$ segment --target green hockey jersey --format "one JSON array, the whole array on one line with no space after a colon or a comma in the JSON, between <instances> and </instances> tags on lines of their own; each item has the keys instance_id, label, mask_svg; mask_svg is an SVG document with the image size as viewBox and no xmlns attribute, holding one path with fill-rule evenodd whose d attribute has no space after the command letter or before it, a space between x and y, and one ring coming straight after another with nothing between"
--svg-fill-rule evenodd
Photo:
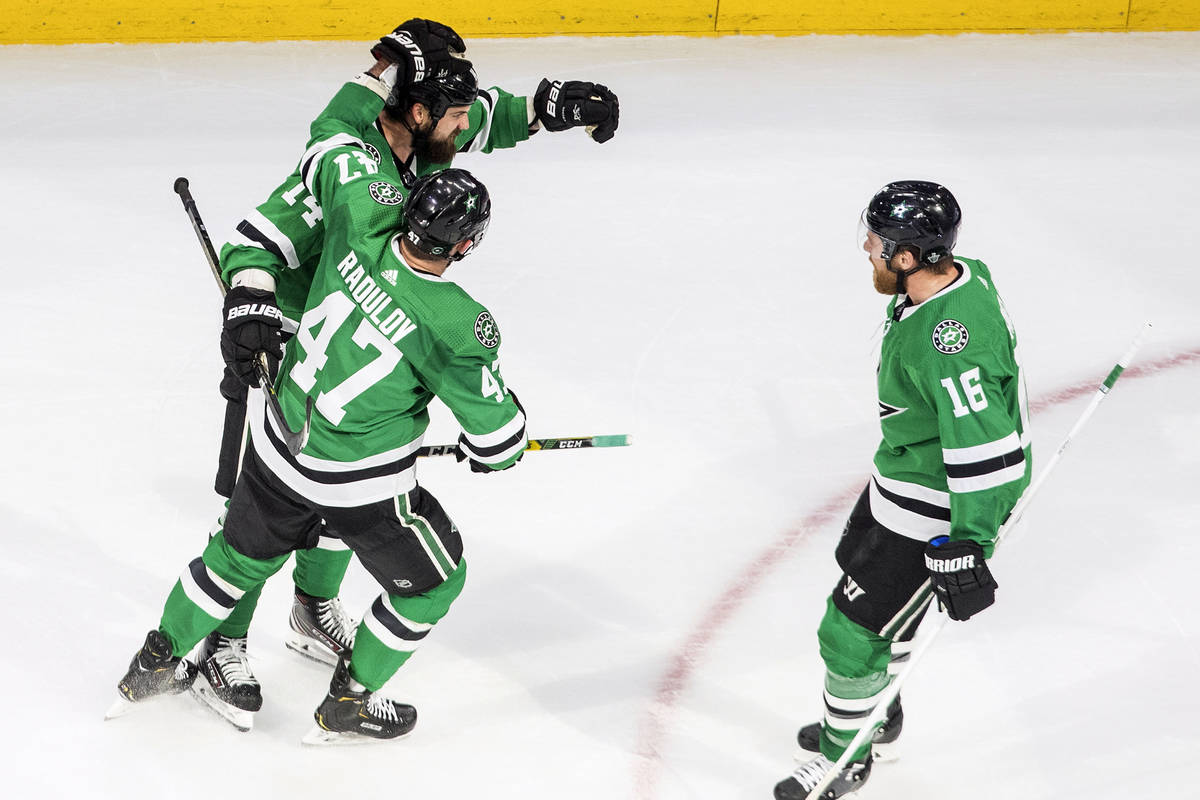
<instances>
[{"instance_id":1,"label":"green hockey jersey","mask_svg":"<svg viewBox=\"0 0 1200 800\"><path fill-rule=\"evenodd\" d=\"M324 244L295 336L288 342L276 387L285 415L294 431L303 423L306 396L314 399L310 439L298 457L290 456L262 402L250 402L249 413L252 446L270 470L303 496L326 506L356 506L391 498L415 486L415 454L428 423L427 407L435 395L451 410L463 430L462 445L472 458L500 470L518 460L526 443L524 416L507 390L498 367L499 329L488 311L452 281L410 268L401 257L398 238L403 187L398 179L387 177L356 132L363 108L376 98L376 113L382 102L369 88L349 82L312 126L313 136L298 173L323 212Z\"/></svg>"},{"instance_id":2,"label":"green hockey jersey","mask_svg":"<svg viewBox=\"0 0 1200 800\"><path fill-rule=\"evenodd\" d=\"M295 332L320 255L324 236L323 209L305 186L297 169L259 206L238 223L231 240L222 247L220 258L223 275L227 285L238 271L251 267L265 270L276 278L276 299L285 317L284 331ZM498 148L510 148L529 138L528 100L494 87L481 93L469 112L469 126L457 138L458 152L490 152ZM375 94L338 92L331 104L338 104L337 115L354 124L361 145L375 161L380 173L405 192L418 177L449 165L422 162L413 157L402 163L393 155L376 118L384 105ZM363 78L363 86L372 79Z\"/></svg>"},{"instance_id":3,"label":"green hockey jersey","mask_svg":"<svg viewBox=\"0 0 1200 800\"><path fill-rule=\"evenodd\" d=\"M912 305L905 295L897 295L888 307L878 374L878 399L883 439L874 457L874 472L869 490L872 515L885 527L919 541L942 535L979 542L990 557L997 530L1029 483L1032 465L1026 396L1015 332L986 265L977 260L955 258L961 274L954 282L920 304Z\"/></svg>"}]
</instances>

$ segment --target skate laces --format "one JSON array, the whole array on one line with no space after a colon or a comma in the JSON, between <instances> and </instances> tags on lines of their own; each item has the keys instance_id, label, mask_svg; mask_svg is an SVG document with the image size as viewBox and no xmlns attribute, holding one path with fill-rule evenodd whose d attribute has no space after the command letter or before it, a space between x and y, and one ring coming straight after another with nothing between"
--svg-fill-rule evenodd
<instances>
[{"instance_id":1,"label":"skate laces","mask_svg":"<svg viewBox=\"0 0 1200 800\"><path fill-rule=\"evenodd\" d=\"M324 600L317 604L317 619L324 630L340 642L344 642L349 647L353 646L356 625L349 618L345 613L339 598L335 597L328 600Z\"/></svg>"},{"instance_id":2,"label":"skate laces","mask_svg":"<svg viewBox=\"0 0 1200 800\"><path fill-rule=\"evenodd\" d=\"M246 638L232 638L221 635L212 656L216 661L222 674L230 685L242 684L251 685L259 685L250 668L246 649L247 643Z\"/></svg>"},{"instance_id":3,"label":"skate laces","mask_svg":"<svg viewBox=\"0 0 1200 800\"><path fill-rule=\"evenodd\" d=\"M801 786L809 791L816 786L829 770L833 767L833 763L828 760L824 755L819 755L795 769L794 776Z\"/></svg>"},{"instance_id":4,"label":"skate laces","mask_svg":"<svg viewBox=\"0 0 1200 800\"><path fill-rule=\"evenodd\" d=\"M366 699L366 706L368 713L377 718L381 718L393 722L399 722L397 710L394 702L374 693L369 693Z\"/></svg>"}]
</instances>

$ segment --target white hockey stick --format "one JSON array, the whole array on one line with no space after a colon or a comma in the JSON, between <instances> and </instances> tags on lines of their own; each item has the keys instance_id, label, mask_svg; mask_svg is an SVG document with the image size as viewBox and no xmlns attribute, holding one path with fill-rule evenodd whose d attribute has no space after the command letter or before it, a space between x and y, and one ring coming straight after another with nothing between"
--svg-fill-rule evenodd
<instances>
[{"instance_id":1,"label":"white hockey stick","mask_svg":"<svg viewBox=\"0 0 1200 800\"><path fill-rule=\"evenodd\" d=\"M934 618L925 627L906 664L879 696L875 707L857 734L821 781L808 794L805 800L819 800L824 792L843 770L853 754L868 740L885 720L888 708L900 692L902 686L942 630L948 618L944 613L935 613ZM997 546L1020 520L1028 506L1073 439L1090 419L1122 373L1132 361L1138 349L1152 327L1148 321L1127 350L1098 388L1091 400L1054 454L1027 488L997 532L996 542Z\"/></svg>"}]
</instances>

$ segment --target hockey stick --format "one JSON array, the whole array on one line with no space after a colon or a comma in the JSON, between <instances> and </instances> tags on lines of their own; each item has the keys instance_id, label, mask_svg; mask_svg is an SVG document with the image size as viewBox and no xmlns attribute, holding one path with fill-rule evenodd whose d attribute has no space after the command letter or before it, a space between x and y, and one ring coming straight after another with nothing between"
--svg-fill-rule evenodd
<instances>
[{"instance_id":1,"label":"hockey stick","mask_svg":"<svg viewBox=\"0 0 1200 800\"><path fill-rule=\"evenodd\" d=\"M631 437L627 435L595 436L530 439L524 450L528 452L535 451L627 446L631 444ZM458 451L459 445L455 444L423 446L417 450L417 457L455 455Z\"/></svg>"},{"instance_id":2,"label":"hockey stick","mask_svg":"<svg viewBox=\"0 0 1200 800\"><path fill-rule=\"evenodd\" d=\"M260 352L255 368L259 388L265 393L269 410L281 430L284 441L291 455L298 455L308 441L313 403L311 397L306 397L305 420L299 432L291 430L284 416L270 376L265 354ZM223 297L227 294L228 288L222 278L216 253L190 190L187 178L179 176L174 183L174 191L179 195L199 241L213 275L217 282Z\"/></svg>"},{"instance_id":3,"label":"hockey stick","mask_svg":"<svg viewBox=\"0 0 1200 800\"><path fill-rule=\"evenodd\" d=\"M821 781L808 794L805 800L818 800L849 762L851 757L874 733L885 720L888 708L900 692L902 686L944 627L949 617L943 613L936 613L909 657L907 664L892 680L880 695L874 708L856 735ZM1021 519L1030 503L1060 459L1072 440L1090 419L1133 358L1153 325L1147 322L1124 354L1118 361L1098 388L1090 402L1054 454L1025 491L997 532L996 547Z\"/></svg>"}]
</instances>

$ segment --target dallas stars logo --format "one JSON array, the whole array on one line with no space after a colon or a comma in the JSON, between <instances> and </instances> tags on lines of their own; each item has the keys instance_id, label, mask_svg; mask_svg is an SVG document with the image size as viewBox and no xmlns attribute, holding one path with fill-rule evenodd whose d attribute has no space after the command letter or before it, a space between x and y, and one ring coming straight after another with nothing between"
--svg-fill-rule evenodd
<instances>
[{"instance_id":1,"label":"dallas stars logo","mask_svg":"<svg viewBox=\"0 0 1200 800\"><path fill-rule=\"evenodd\" d=\"M475 335L480 343L487 348L493 348L498 346L500 342L500 336L498 328L494 320L488 312L484 311L477 318L474 328Z\"/></svg>"},{"instance_id":2,"label":"dallas stars logo","mask_svg":"<svg viewBox=\"0 0 1200 800\"><path fill-rule=\"evenodd\" d=\"M969 339L969 333L966 327L956 320L948 319L942 321L935 326L932 336L932 343L939 352L946 354L954 354L960 352L967 346Z\"/></svg>"},{"instance_id":3,"label":"dallas stars logo","mask_svg":"<svg viewBox=\"0 0 1200 800\"><path fill-rule=\"evenodd\" d=\"M369 187L369 193L373 200L382 205L389 206L395 206L404 203L404 196L396 187L389 183L382 181L373 182Z\"/></svg>"},{"instance_id":4,"label":"dallas stars logo","mask_svg":"<svg viewBox=\"0 0 1200 800\"><path fill-rule=\"evenodd\" d=\"M473 195L468 195L465 206L467 211L475 210L477 200L477 196Z\"/></svg>"},{"instance_id":5,"label":"dallas stars logo","mask_svg":"<svg viewBox=\"0 0 1200 800\"><path fill-rule=\"evenodd\" d=\"M903 219L908 212L914 209L914 207L909 205L905 202L902 202L892 207L891 217L899 219Z\"/></svg>"}]
</instances>

